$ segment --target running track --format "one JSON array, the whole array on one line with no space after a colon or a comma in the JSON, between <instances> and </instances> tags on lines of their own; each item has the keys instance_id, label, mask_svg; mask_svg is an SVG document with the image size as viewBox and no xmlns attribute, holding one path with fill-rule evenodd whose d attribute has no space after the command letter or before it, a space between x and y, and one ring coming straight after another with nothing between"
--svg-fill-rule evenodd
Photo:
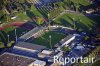
<instances>
[{"instance_id":1,"label":"running track","mask_svg":"<svg viewBox=\"0 0 100 66\"><path fill-rule=\"evenodd\" d=\"M3 30L11 26L15 26L18 27L22 26L25 22L13 22L13 23L6 25L2 27L0 27L0 30Z\"/></svg>"}]
</instances>

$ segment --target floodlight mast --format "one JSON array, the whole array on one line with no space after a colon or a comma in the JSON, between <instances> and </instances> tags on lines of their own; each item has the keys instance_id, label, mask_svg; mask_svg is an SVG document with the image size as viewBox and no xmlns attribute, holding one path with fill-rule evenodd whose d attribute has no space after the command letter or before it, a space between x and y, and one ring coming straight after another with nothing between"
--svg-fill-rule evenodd
<instances>
[{"instance_id":1,"label":"floodlight mast","mask_svg":"<svg viewBox=\"0 0 100 66\"><path fill-rule=\"evenodd\" d=\"M75 30L76 26L76 23L74 22L76 22L75 19L76 18L73 18L74 28Z\"/></svg>"},{"instance_id":2,"label":"floodlight mast","mask_svg":"<svg viewBox=\"0 0 100 66\"><path fill-rule=\"evenodd\" d=\"M9 35L7 35L8 39L8 44L9 42Z\"/></svg>"},{"instance_id":3,"label":"floodlight mast","mask_svg":"<svg viewBox=\"0 0 100 66\"><path fill-rule=\"evenodd\" d=\"M51 40L52 36L51 38L51 34L50 36L49 34L50 44L51 49L52 49Z\"/></svg>"},{"instance_id":4,"label":"floodlight mast","mask_svg":"<svg viewBox=\"0 0 100 66\"><path fill-rule=\"evenodd\" d=\"M50 29L50 27L49 29L51 21L50 20L50 14L48 12L48 21L49 19L48 26L49 31Z\"/></svg>"},{"instance_id":5,"label":"floodlight mast","mask_svg":"<svg viewBox=\"0 0 100 66\"><path fill-rule=\"evenodd\" d=\"M15 30L15 39L17 43L17 37L16 28Z\"/></svg>"}]
</instances>

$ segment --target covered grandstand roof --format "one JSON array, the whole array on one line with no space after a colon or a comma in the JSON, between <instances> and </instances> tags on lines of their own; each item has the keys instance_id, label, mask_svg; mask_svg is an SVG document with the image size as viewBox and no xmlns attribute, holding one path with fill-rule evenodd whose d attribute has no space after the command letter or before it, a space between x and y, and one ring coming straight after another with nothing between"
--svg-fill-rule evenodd
<instances>
[{"instance_id":1,"label":"covered grandstand roof","mask_svg":"<svg viewBox=\"0 0 100 66\"><path fill-rule=\"evenodd\" d=\"M32 50L36 50L40 51L45 48L47 47L35 44L24 42L19 42L14 46L16 47L20 47L21 49L24 48Z\"/></svg>"}]
</instances>

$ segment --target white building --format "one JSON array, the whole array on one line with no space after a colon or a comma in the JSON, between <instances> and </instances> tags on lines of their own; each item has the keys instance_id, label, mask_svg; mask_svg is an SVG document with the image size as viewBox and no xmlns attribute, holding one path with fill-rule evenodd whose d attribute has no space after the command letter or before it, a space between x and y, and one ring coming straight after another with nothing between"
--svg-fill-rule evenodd
<instances>
[{"instance_id":1,"label":"white building","mask_svg":"<svg viewBox=\"0 0 100 66\"><path fill-rule=\"evenodd\" d=\"M28 66L45 66L46 64L46 62L44 61L37 60L35 61Z\"/></svg>"},{"instance_id":2,"label":"white building","mask_svg":"<svg viewBox=\"0 0 100 66\"><path fill-rule=\"evenodd\" d=\"M38 54L38 57L43 58L52 54L53 52L54 51L47 50L43 50L42 52Z\"/></svg>"}]
</instances>

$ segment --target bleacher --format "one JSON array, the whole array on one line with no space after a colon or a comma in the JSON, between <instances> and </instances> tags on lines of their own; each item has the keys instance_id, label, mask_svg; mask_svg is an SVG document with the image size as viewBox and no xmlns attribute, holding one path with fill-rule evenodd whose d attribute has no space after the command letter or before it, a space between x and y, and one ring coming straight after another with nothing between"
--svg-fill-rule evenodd
<instances>
[{"instance_id":1,"label":"bleacher","mask_svg":"<svg viewBox=\"0 0 100 66\"><path fill-rule=\"evenodd\" d=\"M27 51L14 48L10 51L7 52L12 53L25 56L35 58L37 57L37 52L31 52Z\"/></svg>"},{"instance_id":2,"label":"bleacher","mask_svg":"<svg viewBox=\"0 0 100 66\"><path fill-rule=\"evenodd\" d=\"M37 38L41 36L45 33L43 30L41 30L33 36L35 37L33 38Z\"/></svg>"}]
</instances>

